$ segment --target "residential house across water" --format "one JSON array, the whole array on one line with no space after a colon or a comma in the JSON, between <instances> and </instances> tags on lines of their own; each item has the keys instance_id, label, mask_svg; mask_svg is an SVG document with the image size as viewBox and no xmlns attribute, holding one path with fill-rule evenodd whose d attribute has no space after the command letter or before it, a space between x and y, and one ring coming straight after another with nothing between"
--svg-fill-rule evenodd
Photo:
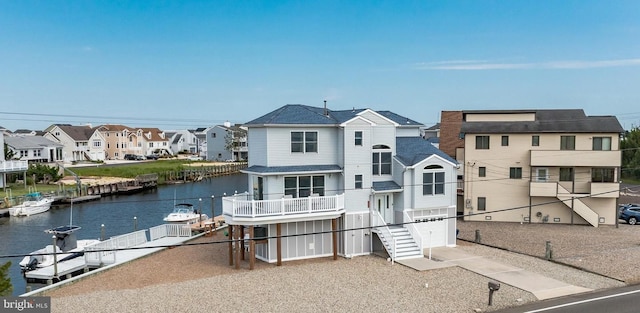
<instances>
[{"instance_id":1,"label":"residential house across water","mask_svg":"<svg viewBox=\"0 0 640 313\"><path fill-rule=\"evenodd\" d=\"M365 109L333 110L303 105L287 105L242 125L248 128L248 168L243 171L248 174L248 192L223 198L223 213L233 238L254 237L269 237L255 244L255 256L262 261L279 264L283 261L339 255L346 257L369 254L375 251L387 252L394 259L423 257L423 248L456 245L456 161L422 138L420 132L421 123L388 111Z\"/></svg>"}]
</instances>

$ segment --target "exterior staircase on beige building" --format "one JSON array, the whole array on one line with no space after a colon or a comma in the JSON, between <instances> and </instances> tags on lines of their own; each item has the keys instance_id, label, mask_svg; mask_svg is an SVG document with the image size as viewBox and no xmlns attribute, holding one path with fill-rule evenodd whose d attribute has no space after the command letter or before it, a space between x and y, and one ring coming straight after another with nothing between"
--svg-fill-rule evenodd
<instances>
[{"instance_id":1,"label":"exterior staircase on beige building","mask_svg":"<svg viewBox=\"0 0 640 313\"><path fill-rule=\"evenodd\" d=\"M574 194L572 194L564 187L558 184L557 189L558 187L557 198L560 200L567 206L574 209L572 210L583 218L590 224L595 227L598 227L599 223L599 215L595 212L578 197ZM573 198L573 204L571 203Z\"/></svg>"}]
</instances>

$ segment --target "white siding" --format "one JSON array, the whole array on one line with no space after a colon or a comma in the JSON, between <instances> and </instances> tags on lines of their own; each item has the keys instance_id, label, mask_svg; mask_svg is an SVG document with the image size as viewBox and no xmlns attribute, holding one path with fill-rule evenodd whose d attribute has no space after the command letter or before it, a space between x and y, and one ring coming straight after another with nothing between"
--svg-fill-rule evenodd
<instances>
[{"instance_id":1,"label":"white siding","mask_svg":"<svg viewBox=\"0 0 640 313\"><path fill-rule=\"evenodd\" d=\"M248 150L248 156L249 166L256 165L267 165L268 155L267 142L268 144L267 129L265 128L249 128L248 135L248 146L251 146Z\"/></svg>"},{"instance_id":2,"label":"white siding","mask_svg":"<svg viewBox=\"0 0 640 313\"><path fill-rule=\"evenodd\" d=\"M337 128L307 128L301 127L299 128L274 128L268 129L268 134L267 138L268 144L268 154L266 162L254 163L269 166L311 165L316 164L324 165L338 163L338 132ZM318 152L304 153L291 153L291 132L295 131L318 131ZM250 151L254 150L252 140Z\"/></svg>"}]
</instances>

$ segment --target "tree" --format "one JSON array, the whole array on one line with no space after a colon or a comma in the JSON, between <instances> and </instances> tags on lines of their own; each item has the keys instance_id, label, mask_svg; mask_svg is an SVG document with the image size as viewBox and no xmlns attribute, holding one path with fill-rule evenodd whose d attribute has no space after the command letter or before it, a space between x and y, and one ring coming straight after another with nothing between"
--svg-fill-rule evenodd
<instances>
[{"instance_id":1,"label":"tree","mask_svg":"<svg viewBox=\"0 0 640 313\"><path fill-rule=\"evenodd\" d=\"M231 153L233 158L233 152L236 147L237 149L238 143L240 138L244 135L242 131L239 130L227 129L225 136L225 150L226 150Z\"/></svg>"},{"instance_id":2,"label":"tree","mask_svg":"<svg viewBox=\"0 0 640 313\"><path fill-rule=\"evenodd\" d=\"M60 180L61 176L58 172L58 167L51 167L47 165L37 163L29 165L27 172L27 177L35 177L36 182L41 181L55 181Z\"/></svg>"},{"instance_id":3,"label":"tree","mask_svg":"<svg viewBox=\"0 0 640 313\"><path fill-rule=\"evenodd\" d=\"M622 151L622 177L625 178L640 179L640 127L632 127L631 131L627 131L624 137L621 141L620 147Z\"/></svg>"},{"instance_id":4,"label":"tree","mask_svg":"<svg viewBox=\"0 0 640 313\"><path fill-rule=\"evenodd\" d=\"M14 153L9 147L7 143L5 142L4 144L4 148L5 160L9 160L13 159L14 155Z\"/></svg>"},{"instance_id":5,"label":"tree","mask_svg":"<svg viewBox=\"0 0 640 313\"><path fill-rule=\"evenodd\" d=\"M10 261L1 266L0 267L0 296L9 296L12 294L13 290L13 286L11 282L9 275L8 277L8 272L11 265Z\"/></svg>"}]
</instances>

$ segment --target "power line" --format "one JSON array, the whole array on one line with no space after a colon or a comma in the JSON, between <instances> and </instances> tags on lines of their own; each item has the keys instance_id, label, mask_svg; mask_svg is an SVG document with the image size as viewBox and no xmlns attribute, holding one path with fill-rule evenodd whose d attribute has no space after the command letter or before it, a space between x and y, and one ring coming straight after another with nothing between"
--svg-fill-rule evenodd
<instances>
[{"instance_id":1,"label":"power line","mask_svg":"<svg viewBox=\"0 0 640 313\"><path fill-rule=\"evenodd\" d=\"M162 245L143 247L115 248L105 249L98 249L89 252L109 252L146 249L161 248L170 248L205 245L216 244L233 243L246 240L243 238L233 239L201 243L185 243L170 245ZM358 227L326 231L310 232L303 233L277 236L257 237L247 240L258 240L284 238L297 237L312 235L349 232L350 231L371 230L382 226L366 226L364 227ZM508 208L461 215L470 217L473 216L497 213L517 210L559 203L563 203L568 200L558 200L560 199L536 204L520 206ZM462 216L456 215L452 216L423 219L416 221L390 224L386 224L387 227L392 226L402 226L412 224L426 223L444 221L450 219L456 219ZM0 259L5 258L12 258L30 256L53 255L53 253L38 253L32 254L25 254L0 255ZM590 198L593 196L619 191L620 190L612 190L591 195L579 196L572 198L577 199Z\"/></svg>"}]
</instances>

